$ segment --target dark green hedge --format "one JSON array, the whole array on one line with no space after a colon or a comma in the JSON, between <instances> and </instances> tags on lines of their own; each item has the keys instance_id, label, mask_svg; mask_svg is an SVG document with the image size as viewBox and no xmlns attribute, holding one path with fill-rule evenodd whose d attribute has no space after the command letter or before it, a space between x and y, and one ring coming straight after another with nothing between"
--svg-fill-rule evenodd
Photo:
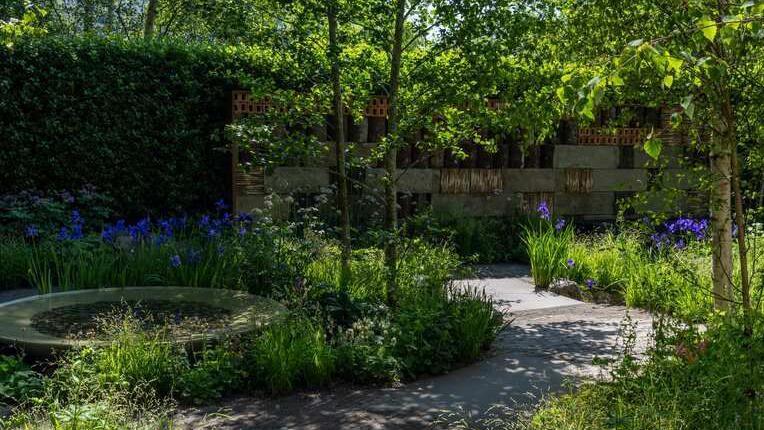
<instances>
[{"instance_id":1,"label":"dark green hedge","mask_svg":"<svg viewBox=\"0 0 764 430\"><path fill-rule=\"evenodd\" d=\"M39 38L17 41L10 47L0 45L0 194L14 193L25 189L48 190L73 190L89 184L114 198L114 210L126 216L199 208L224 195L228 186L226 155L219 149L224 146L222 130L228 118L229 94L242 76L279 76L264 55L238 49L167 42L122 41L99 38Z\"/></svg>"}]
</instances>

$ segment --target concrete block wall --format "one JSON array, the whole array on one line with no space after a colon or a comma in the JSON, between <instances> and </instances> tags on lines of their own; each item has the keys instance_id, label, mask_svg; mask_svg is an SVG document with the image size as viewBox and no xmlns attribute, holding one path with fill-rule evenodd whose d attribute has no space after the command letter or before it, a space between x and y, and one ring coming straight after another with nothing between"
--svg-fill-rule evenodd
<instances>
[{"instance_id":1,"label":"concrete block wall","mask_svg":"<svg viewBox=\"0 0 764 430\"><path fill-rule=\"evenodd\" d=\"M623 168L624 150L618 146L599 146L555 145L552 168L500 168L501 188L489 193L472 194L468 193L452 194L441 189L441 168L420 168L398 169L398 192L425 195L434 211L450 211L470 216L491 216L512 215L524 210L524 203L545 199L555 212L562 216L571 216L586 220L612 220L618 213L618 198L636 193L645 193L653 183L659 182L667 187L690 191L697 189L700 179L698 173L682 168L685 150L677 146L665 146L658 164L637 145L629 156L633 163L632 168ZM265 178L266 192L282 195L293 193L329 193L333 182L332 176L334 153L333 145L327 142L325 155L311 166L301 167L276 167ZM701 197L679 200L664 193L650 192L638 210L666 211L679 209L684 211L704 204ZM369 193L382 193L384 170L376 167L367 168L363 177ZM246 210L261 206L263 199L253 197L242 200L240 209ZM571 176L587 178L585 190L571 189L568 183ZM374 144L357 144L355 151L368 153ZM662 178L656 178L657 166L661 166Z\"/></svg>"}]
</instances>

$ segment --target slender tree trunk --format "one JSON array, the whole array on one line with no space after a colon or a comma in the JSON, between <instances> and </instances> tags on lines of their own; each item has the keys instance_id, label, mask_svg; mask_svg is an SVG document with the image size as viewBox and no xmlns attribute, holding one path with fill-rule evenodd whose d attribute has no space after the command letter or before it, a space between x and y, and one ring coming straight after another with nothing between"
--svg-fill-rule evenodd
<instances>
[{"instance_id":1,"label":"slender tree trunk","mask_svg":"<svg viewBox=\"0 0 764 430\"><path fill-rule=\"evenodd\" d=\"M731 116L727 107L728 91L722 89L720 100L721 107L716 114L719 120L715 125L711 145L711 172L714 178L714 184L711 195L712 258L712 272L714 303L715 308L721 310L728 310L733 297L732 284L733 270L731 246L732 240L731 209L732 146L734 133L730 124Z\"/></svg>"},{"instance_id":2,"label":"slender tree trunk","mask_svg":"<svg viewBox=\"0 0 764 430\"><path fill-rule=\"evenodd\" d=\"M395 6L395 25L391 57L391 72L390 76L388 124L387 142L389 146L385 155L385 226L388 236L385 246L385 263L387 270L387 301L390 306L394 306L397 302L397 261L398 257L397 240L397 194L395 178L397 167L397 147L398 143L399 103L398 98L404 28L406 0L397 0Z\"/></svg>"},{"instance_id":3,"label":"slender tree trunk","mask_svg":"<svg viewBox=\"0 0 764 430\"><path fill-rule=\"evenodd\" d=\"M94 29L95 21L95 5L94 0L85 0L83 3L83 32L89 32Z\"/></svg>"},{"instance_id":4,"label":"slender tree trunk","mask_svg":"<svg viewBox=\"0 0 764 430\"><path fill-rule=\"evenodd\" d=\"M333 2L328 7L328 16L329 38L328 55L331 62L331 76L334 100L336 148L336 157L338 177L338 191L337 201L340 218L341 253L342 275L342 286L346 285L350 272L350 261L351 247L348 190L348 185L346 172L344 108L342 97L340 62L340 48L338 39L337 4Z\"/></svg>"},{"instance_id":5,"label":"slender tree trunk","mask_svg":"<svg viewBox=\"0 0 764 430\"><path fill-rule=\"evenodd\" d=\"M155 28L155 24L157 13L158 0L149 0L147 7L145 20L144 23L144 38L148 39L154 36Z\"/></svg>"}]
</instances>

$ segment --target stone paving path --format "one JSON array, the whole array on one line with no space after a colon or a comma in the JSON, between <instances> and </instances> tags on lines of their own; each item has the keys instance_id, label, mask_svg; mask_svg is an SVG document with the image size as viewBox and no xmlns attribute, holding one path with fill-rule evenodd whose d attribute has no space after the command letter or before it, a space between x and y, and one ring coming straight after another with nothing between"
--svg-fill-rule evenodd
<instances>
[{"instance_id":1,"label":"stone paving path","mask_svg":"<svg viewBox=\"0 0 764 430\"><path fill-rule=\"evenodd\" d=\"M182 410L178 414L177 423L181 428L196 429L305 429L309 430L364 429L414 429L429 428L433 420L445 410L460 409L478 415L496 404L531 403L546 393L564 391L566 382L601 376L603 371L591 363L595 357L613 357L617 355L621 323L628 314L635 325L637 337L637 352L645 349L649 339L651 319L647 313L616 306L593 305L548 293L535 292L530 280L527 267L516 265L482 266L478 279L460 281L467 285L482 286L494 299L498 307L511 310L514 322L500 334L491 353L482 361L441 376L416 381L397 388L363 388L339 387L313 392L305 392L279 398L243 397L228 399L220 405Z\"/></svg>"}]
</instances>

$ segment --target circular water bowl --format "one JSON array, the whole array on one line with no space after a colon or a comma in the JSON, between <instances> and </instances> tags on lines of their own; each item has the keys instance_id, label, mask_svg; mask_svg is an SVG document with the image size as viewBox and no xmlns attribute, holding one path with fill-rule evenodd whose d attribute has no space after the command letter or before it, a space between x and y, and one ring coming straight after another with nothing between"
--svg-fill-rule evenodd
<instances>
[{"instance_id":1,"label":"circular water bowl","mask_svg":"<svg viewBox=\"0 0 764 430\"><path fill-rule=\"evenodd\" d=\"M105 334L95 332L100 320L125 312L131 312L140 323L167 325L176 342L188 345L194 345L216 340L223 336L247 333L268 324L284 312L283 306L272 300L239 291L217 289L182 287L126 287L91 290L80 290L29 297L0 304L0 343L20 347L28 354L36 356L50 355L53 351L88 345L103 345L110 341ZM184 329L173 329L174 325Z\"/></svg>"}]
</instances>

